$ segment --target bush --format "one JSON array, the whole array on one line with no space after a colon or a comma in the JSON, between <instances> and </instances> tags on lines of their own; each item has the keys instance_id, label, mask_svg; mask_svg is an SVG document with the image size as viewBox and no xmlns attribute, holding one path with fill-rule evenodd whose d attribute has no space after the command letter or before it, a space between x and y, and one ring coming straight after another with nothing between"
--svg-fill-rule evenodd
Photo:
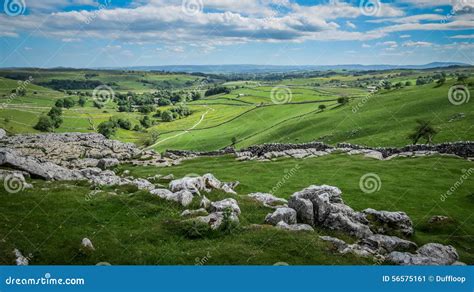
<instances>
[{"instance_id":1,"label":"bush","mask_svg":"<svg viewBox=\"0 0 474 292\"><path fill-rule=\"evenodd\" d=\"M117 121L117 123L118 127L119 127L126 130L130 130L132 126L131 122L128 120L119 118Z\"/></svg>"},{"instance_id":2,"label":"bush","mask_svg":"<svg viewBox=\"0 0 474 292\"><path fill-rule=\"evenodd\" d=\"M66 97L68 98L58 99L55 104L56 107L67 108L72 108L75 104L76 103L74 99L71 97Z\"/></svg>"},{"instance_id":3,"label":"bush","mask_svg":"<svg viewBox=\"0 0 474 292\"><path fill-rule=\"evenodd\" d=\"M143 114L148 114L154 111L155 109L155 107L151 105L144 105L139 108L139 112L141 112Z\"/></svg>"},{"instance_id":4,"label":"bush","mask_svg":"<svg viewBox=\"0 0 474 292\"><path fill-rule=\"evenodd\" d=\"M37 123L33 128L40 131L45 132L50 132L54 131L54 124L52 120L49 116L41 116L39 119L39 121Z\"/></svg>"},{"instance_id":5,"label":"bush","mask_svg":"<svg viewBox=\"0 0 474 292\"><path fill-rule=\"evenodd\" d=\"M84 96L82 96L80 97L78 102L81 107L84 107L87 101L87 98Z\"/></svg>"},{"instance_id":6,"label":"bush","mask_svg":"<svg viewBox=\"0 0 474 292\"><path fill-rule=\"evenodd\" d=\"M152 126L152 120L148 117L150 116L145 116L140 120L140 124L145 128L148 128Z\"/></svg>"},{"instance_id":7,"label":"bush","mask_svg":"<svg viewBox=\"0 0 474 292\"><path fill-rule=\"evenodd\" d=\"M53 124L54 128L59 128L62 123L63 123L62 114L62 109L58 107L52 107L48 113L48 117L50 118Z\"/></svg>"},{"instance_id":8,"label":"bush","mask_svg":"<svg viewBox=\"0 0 474 292\"><path fill-rule=\"evenodd\" d=\"M98 127L98 132L107 138L109 138L116 134L117 126L113 121L108 121L106 122L102 122Z\"/></svg>"},{"instance_id":9,"label":"bush","mask_svg":"<svg viewBox=\"0 0 474 292\"><path fill-rule=\"evenodd\" d=\"M171 111L167 110L163 112L162 111L161 118L164 123L165 122L170 122L174 120L173 115L173 113Z\"/></svg>"},{"instance_id":10,"label":"bush","mask_svg":"<svg viewBox=\"0 0 474 292\"><path fill-rule=\"evenodd\" d=\"M104 106L104 104L96 100L94 100L93 105L95 107L99 109L102 109Z\"/></svg>"},{"instance_id":11,"label":"bush","mask_svg":"<svg viewBox=\"0 0 474 292\"><path fill-rule=\"evenodd\" d=\"M147 134L142 141L142 144L146 147L153 145L158 139L159 137L159 132L155 130L150 131L152 132L147 133Z\"/></svg>"},{"instance_id":12,"label":"bush","mask_svg":"<svg viewBox=\"0 0 474 292\"><path fill-rule=\"evenodd\" d=\"M167 106L172 104L171 100L166 98L160 98L158 102L158 105L161 106Z\"/></svg>"},{"instance_id":13,"label":"bush","mask_svg":"<svg viewBox=\"0 0 474 292\"><path fill-rule=\"evenodd\" d=\"M209 96L215 95L223 93L227 94L231 92L231 90L229 88L221 86L217 86L212 88L211 88L206 91L205 94L206 97Z\"/></svg>"},{"instance_id":14,"label":"bush","mask_svg":"<svg viewBox=\"0 0 474 292\"><path fill-rule=\"evenodd\" d=\"M326 105L322 104L317 107L322 111L324 111L326 109Z\"/></svg>"},{"instance_id":15,"label":"bush","mask_svg":"<svg viewBox=\"0 0 474 292\"><path fill-rule=\"evenodd\" d=\"M339 97L337 100L338 103L342 105L344 105L348 103L349 101L350 100L346 97Z\"/></svg>"}]
</instances>

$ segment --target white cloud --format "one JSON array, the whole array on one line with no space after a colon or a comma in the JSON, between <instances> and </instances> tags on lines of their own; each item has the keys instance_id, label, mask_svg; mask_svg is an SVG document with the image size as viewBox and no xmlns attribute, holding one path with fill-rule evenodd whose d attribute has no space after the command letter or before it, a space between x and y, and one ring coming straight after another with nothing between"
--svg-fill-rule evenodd
<instances>
[{"instance_id":1,"label":"white cloud","mask_svg":"<svg viewBox=\"0 0 474 292\"><path fill-rule=\"evenodd\" d=\"M405 34L404 35L400 35L400 38L410 38L411 36L412 35Z\"/></svg>"},{"instance_id":2,"label":"white cloud","mask_svg":"<svg viewBox=\"0 0 474 292\"><path fill-rule=\"evenodd\" d=\"M398 43L394 41L384 41L386 42L378 43L376 44L382 46L387 46L391 48L395 48L398 47Z\"/></svg>"},{"instance_id":3,"label":"white cloud","mask_svg":"<svg viewBox=\"0 0 474 292\"><path fill-rule=\"evenodd\" d=\"M403 44L404 47L428 47L433 46L433 43L421 41L408 41Z\"/></svg>"},{"instance_id":4,"label":"white cloud","mask_svg":"<svg viewBox=\"0 0 474 292\"><path fill-rule=\"evenodd\" d=\"M356 25L349 21L346 21L346 26L347 26L353 29L356 29Z\"/></svg>"},{"instance_id":5,"label":"white cloud","mask_svg":"<svg viewBox=\"0 0 474 292\"><path fill-rule=\"evenodd\" d=\"M362 46L362 48L370 48L371 46L365 43L363 43Z\"/></svg>"},{"instance_id":6,"label":"white cloud","mask_svg":"<svg viewBox=\"0 0 474 292\"><path fill-rule=\"evenodd\" d=\"M282 2L288 11L285 15L274 14L267 17L261 16L268 14L265 9L256 9L260 7L270 9L280 0L268 0L236 2L228 0L203 2L217 11L212 12L198 11L193 17L183 12L181 1L163 0L152 0L150 4L133 7L123 8L112 8L90 11L83 10L78 11L55 12L48 15L36 14L25 15L13 18L0 16L0 27L11 28L11 34L20 31L35 31L38 25L43 34L66 41L70 40L72 35L76 38L99 38L117 40L132 43L160 42L165 43L173 43L178 40L182 42L198 42L204 40L213 47L218 43L222 45L239 43L251 41L265 41L274 42L278 41L301 42L307 40L366 40L381 37L385 33L377 32L368 33L341 30L338 24L330 20L348 17L353 18L361 15L360 9L344 2L334 1L328 4L312 6L301 6L295 3ZM243 12L223 11L229 9ZM348 22L349 26L356 28L352 23ZM395 10L397 15L403 12ZM55 1L49 0L49 4Z\"/></svg>"},{"instance_id":7,"label":"white cloud","mask_svg":"<svg viewBox=\"0 0 474 292\"><path fill-rule=\"evenodd\" d=\"M456 35L449 38L456 39L474 39L474 34L470 34L468 35Z\"/></svg>"},{"instance_id":8,"label":"white cloud","mask_svg":"<svg viewBox=\"0 0 474 292\"><path fill-rule=\"evenodd\" d=\"M405 17L397 18L385 18L373 20L369 20L366 22L377 23L391 22L394 23L418 23L421 21L437 21L442 20L446 18L447 17L442 15L436 14L420 14L418 15L414 15Z\"/></svg>"}]
</instances>

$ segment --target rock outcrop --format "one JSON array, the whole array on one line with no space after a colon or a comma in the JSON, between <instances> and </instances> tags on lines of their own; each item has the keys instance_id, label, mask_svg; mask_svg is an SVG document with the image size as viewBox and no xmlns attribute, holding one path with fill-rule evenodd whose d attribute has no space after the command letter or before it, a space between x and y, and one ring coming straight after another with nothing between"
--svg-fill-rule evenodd
<instances>
[{"instance_id":1,"label":"rock outcrop","mask_svg":"<svg viewBox=\"0 0 474 292\"><path fill-rule=\"evenodd\" d=\"M355 211L344 203L341 197L342 191L336 187L324 185L322 186L311 186L293 194L290 198L288 206L296 210L298 219L298 222L307 224L313 226L320 226L334 230L339 230L359 238L367 237L373 234L369 227L365 218L364 214Z\"/></svg>"},{"instance_id":2,"label":"rock outcrop","mask_svg":"<svg viewBox=\"0 0 474 292\"><path fill-rule=\"evenodd\" d=\"M236 200L232 198L228 198L223 200L209 203L209 207L207 209L201 208L202 209L184 211L182 215L189 216L201 215L199 213L207 212L207 211L211 212L210 214L197 217L187 220L203 223L209 226L210 229L215 230L221 227L224 222L227 218L231 223L235 224L239 224L239 216L241 212L240 208Z\"/></svg>"},{"instance_id":3,"label":"rock outcrop","mask_svg":"<svg viewBox=\"0 0 474 292\"><path fill-rule=\"evenodd\" d=\"M121 163L130 163L138 165L145 165L167 166L179 163L169 159L163 159L159 154L152 151L143 151L138 148L132 143L123 143L118 141L106 139L103 135L95 133L50 133L48 134L26 134L11 136L5 136L0 138L0 148L14 150L20 156L34 158L43 163L49 162L67 169L79 169L93 167L98 167L104 169L116 166Z\"/></svg>"},{"instance_id":4,"label":"rock outcrop","mask_svg":"<svg viewBox=\"0 0 474 292\"><path fill-rule=\"evenodd\" d=\"M274 208L287 207L288 201L284 199L276 197L274 195L267 193L262 193L259 192L255 193L247 194L249 195L247 196L259 202L265 206L265 207Z\"/></svg>"},{"instance_id":5,"label":"rock outcrop","mask_svg":"<svg viewBox=\"0 0 474 292\"><path fill-rule=\"evenodd\" d=\"M15 262L17 266L28 266L29 264L29 259L24 256L23 255L18 249L14 249L13 253L15 257Z\"/></svg>"},{"instance_id":6,"label":"rock outcrop","mask_svg":"<svg viewBox=\"0 0 474 292\"><path fill-rule=\"evenodd\" d=\"M407 214L403 212L398 212L380 211L368 208L362 211L365 215L365 218L369 221L369 225L371 229L374 233L401 235L408 237L412 235L414 231L413 228L413 224L411 220Z\"/></svg>"},{"instance_id":7,"label":"rock outcrop","mask_svg":"<svg viewBox=\"0 0 474 292\"><path fill-rule=\"evenodd\" d=\"M276 209L273 213L268 214L265 219L265 223L271 224L272 225L276 225L280 222L283 222L290 225L298 223L297 222L297 212L293 209L285 207L284 207Z\"/></svg>"},{"instance_id":8,"label":"rock outcrop","mask_svg":"<svg viewBox=\"0 0 474 292\"><path fill-rule=\"evenodd\" d=\"M201 191L209 192L213 189L223 191L227 193L236 194L234 189L238 184L238 182L230 183L221 182L211 174L209 173L202 176L198 176L186 177L179 179L174 180L169 183L169 187L171 191L175 192L177 191L186 190L199 195Z\"/></svg>"},{"instance_id":9,"label":"rock outcrop","mask_svg":"<svg viewBox=\"0 0 474 292\"><path fill-rule=\"evenodd\" d=\"M459 257L457 252L453 246L447 246L435 243L428 243L419 248L416 253L402 252L395 251L388 254L387 259L391 263L399 265L450 265L457 264Z\"/></svg>"}]
</instances>

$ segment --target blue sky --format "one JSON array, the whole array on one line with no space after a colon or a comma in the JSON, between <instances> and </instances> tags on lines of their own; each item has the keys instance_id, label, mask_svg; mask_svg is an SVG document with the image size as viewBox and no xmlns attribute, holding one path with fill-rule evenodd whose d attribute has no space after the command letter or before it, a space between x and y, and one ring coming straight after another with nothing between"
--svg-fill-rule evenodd
<instances>
[{"instance_id":1,"label":"blue sky","mask_svg":"<svg viewBox=\"0 0 474 292\"><path fill-rule=\"evenodd\" d=\"M119 67L153 65L196 64L245 64L308 65L351 64L422 64L437 61L453 61L474 64L474 0L407 0L391 1L369 0L326 0L320 1L298 0L1 0L0 27L0 67Z\"/></svg>"}]
</instances>

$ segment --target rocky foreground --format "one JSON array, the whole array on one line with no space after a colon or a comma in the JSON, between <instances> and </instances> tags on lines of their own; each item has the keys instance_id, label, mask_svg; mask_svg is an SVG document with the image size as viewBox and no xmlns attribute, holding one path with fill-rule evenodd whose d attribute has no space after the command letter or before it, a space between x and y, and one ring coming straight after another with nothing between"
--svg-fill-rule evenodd
<instances>
[{"instance_id":1,"label":"rocky foreground","mask_svg":"<svg viewBox=\"0 0 474 292\"><path fill-rule=\"evenodd\" d=\"M33 187L26 182L28 178L62 181L86 180L93 186L109 186L132 185L154 196L180 204L186 208L195 200L199 200L199 209L182 211L183 220L207 225L211 230L218 230L225 223L239 224L239 217L242 213L236 199L238 182L222 182L211 174L176 179L172 176L144 178L134 178L125 173L121 177L110 169L122 163L163 166L179 163L181 156L164 158L152 151L143 152L132 144L109 140L98 134L67 133L63 134L0 136L0 179L5 181L5 188L13 180L24 189ZM267 193L252 193L247 196L264 206L275 210L261 221L275 228L298 232L312 232L316 228L334 230L344 233L357 239L357 243L347 243L340 239L321 235L320 239L329 242L337 253L350 253L363 257L372 257L378 261L401 265L462 265L454 247L431 243L418 247L416 243L409 240L414 232L413 224L407 213L366 209L360 212L354 210L343 202L341 190L335 186L310 186L292 195L289 200L279 198ZM250 153L247 157L276 157L276 153L296 150L291 148L286 150L274 146L265 148L253 148L241 153ZM211 202L203 193L218 190L232 196L221 201ZM29 262L16 248L14 252L17 265L25 265ZM331 153L331 148L314 148L316 145L308 145L303 151ZM157 178L161 180L169 180L168 188L158 187L152 182ZM82 243L83 247L89 250L95 249L89 239L85 238ZM349 151L365 151L368 149L353 149ZM451 149L458 149L456 145Z\"/></svg>"}]
</instances>

